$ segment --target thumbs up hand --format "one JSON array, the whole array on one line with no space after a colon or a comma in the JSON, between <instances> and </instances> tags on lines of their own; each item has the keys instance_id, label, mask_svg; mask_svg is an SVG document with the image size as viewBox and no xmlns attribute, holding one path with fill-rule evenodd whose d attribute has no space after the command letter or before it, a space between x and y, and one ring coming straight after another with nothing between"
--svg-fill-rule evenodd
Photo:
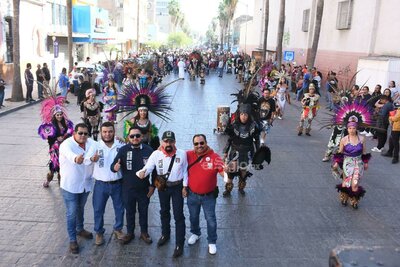
<instances>
[{"instance_id":1,"label":"thumbs up hand","mask_svg":"<svg viewBox=\"0 0 400 267\"><path fill-rule=\"evenodd\" d=\"M121 166L120 160L119 158L117 162L114 166L114 171L117 172L120 170Z\"/></svg>"},{"instance_id":2,"label":"thumbs up hand","mask_svg":"<svg viewBox=\"0 0 400 267\"><path fill-rule=\"evenodd\" d=\"M84 154L82 154L78 156L75 158L75 163L80 164L82 164L84 160Z\"/></svg>"},{"instance_id":3,"label":"thumbs up hand","mask_svg":"<svg viewBox=\"0 0 400 267\"><path fill-rule=\"evenodd\" d=\"M91 161L93 162L97 162L99 159L99 155L97 150L96 153L91 157Z\"/></svg>"}]
</instances>

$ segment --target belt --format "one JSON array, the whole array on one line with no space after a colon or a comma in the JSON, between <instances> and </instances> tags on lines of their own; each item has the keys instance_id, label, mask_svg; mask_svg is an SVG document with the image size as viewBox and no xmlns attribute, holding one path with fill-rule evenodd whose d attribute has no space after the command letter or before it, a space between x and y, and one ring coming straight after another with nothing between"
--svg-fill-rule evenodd
<instances>
[{"instance_id":1,"label":"belt","mask_svg":"<svg viewBox=\"0 0 400 267\"><path fill-rule=\"evenodd\" d=\"M122 179L117 179L119 180L109 181L96 180L102 182L102 183L111 184L115 184L123 182L122 181Z\"/></svg>"},{"instance_id":2,"label":"belt","mask_svg":"<svg viewBox=\"0 0 400 267\"><path fill-rule=\"evenodd\" d=\"M213 191L203 194L200 194L193 192L189 187L189 190L190 192L199 196L209 196L213 194L215 192Z\"/></svg>"},{"instance_id":3,"label":"belt","mask_svg":"<svg viewBox=\"0 0 400 267\"><path fill-rule=\"evenodd\" d=\"M184 180L180 180L172 182L168 181L166 183L167 187L172 187L173 186L180 185L183 181Z\"/></svg>"}]
</instances>

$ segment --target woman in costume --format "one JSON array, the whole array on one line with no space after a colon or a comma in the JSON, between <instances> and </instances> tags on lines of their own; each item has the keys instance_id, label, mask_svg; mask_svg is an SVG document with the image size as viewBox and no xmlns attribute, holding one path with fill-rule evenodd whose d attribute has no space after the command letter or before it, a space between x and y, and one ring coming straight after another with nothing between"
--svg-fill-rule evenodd
<instances>
[{"instance_id":1,"label":"woman in costume","mask_svg":"<svg viewBox=\"0 0 400 267\"><path fill-rule=\"evenodd\" d=\"M299 136L303 134L304 125L305 127L305 135L310 136L311 126L312 121L315 117L317 113L318 108L319 108L318 104L320 96L316 93L315 87L312 83L309 86L309 92L304 94L304 96L302 100L301 101L303 108L298 129L298 134ZM305 121L306 123L306 127L305 125Z\"/></svg>"},{"instance_id":2,"label":"woman in costume","mask_svg":"<svg viewBox=\"0 0 400 267\"><path fill-rule=\"evenodd\" d=\"M104 88L103 93L103 102L107 120L110 121L115 122L116 120L117 101L117 97L118 93L116 86L113 79L111 78L110 78L106 87Z\"/></svg>"},{"instance_id":3,"label":"woman in costume","mask_svg":"<svg viewBox=\"0 0 400 267\"><path fill-rule=\"evenodd\" d=\"M49 164L49 171L46 180L43 184L45 188L49 187L49 183L53 180L54 175L57 171L58 182L60 182L59 165L59 149L60 145L64 140L72 135L74 130L72 122L68 118L65 112L64 103L64 97L61 96L57 97L50 97L42 101L41 111L42 123L38 129L38 133L42 139L47 140L49 145L49 153L50 157Z\"/></svg>"},{"instance_id":4,"label":"woman in costume","mask_svg":"<svg viewBox=\"0 0 400 267\"><path fill-rule=\"evenodd\" d=\"M90 136L95 140L97 141L99 130L99 126L101 123L101 114L103 107L103 103L99 102L97 102L95 98L96 94L95 90L93 88L86 91L86 99L85 101L81 103L80 109L82 113L82 118L83 122L88 126L89 137Z\"/></svg>"},{"instance_id":5,"label":"woman in costume","mask_svg":"<svg viewBox=\"0 0 400 267\"><path fill-rule=\"evenodd\" d=\"M333 156L333 169L337 169L341 167L343 171L342 178L342 182L335 187L339 193L339 198L343 206L346 206L349 200L351 205L354 209L357 209L360 198L364 196L365 190L359 185L364 173L364 171L368 169L368 163L372 154L366 152L365 138L359 135L356 128L361 125L364 127L368 126L371 122L372 113L367 106L360 105L356 103L343 105L338 111L335 119L337 124L346 125L348 134L341 139L338 153Z\"/></svg>"},{"instance_id":6,"label":"woman in costume","mask_svg":"<svg viewBox=\"0 0 400 267\"><path fill-rule=\"evenodd\" d=\"M276 99L277 107L276 114L278 119L282 119L283 116L286 103L286 97L287 91L288 85L287 87L286 79L283 77L282 76L279 80L279 82L276 88Z\"/></svg>"},{"instance_id":7,"label":"woman in costume","mask_svg":"<svg viewBox=\"0 0 400 267\"><path fill-rule=\"evenodd\" d=\"M239 177L238 187L241 195L245 195L246 179L252 175L249 171L250 166L248 161L253 157L255 150L259 148L259 137L260 133L256 122L251 118L252 109L250 104L240 104L237 114L233 123L228 126L225 131L229 138L227 144L224 149L224 158L227 163L228 169L227 171L228 175L223 194L224 198L230 196L233 189L233 180L235 176Z\"/></svg>"},{"instance_id":8,"label":"woman in costume","mask_svg":"<svg viewBox=\"0 0 400 267\"><path fill-rule=\"evenodd\" d=\"M142 142L148 144L150 144L151 139L156 137L158 132L158 129L154 126L153 125L149 119L148 108L145 103L138 107L138 111L134 112L134 116L130 119L125 121L124 130L124 138L126 138L128 134L131 127L137 127L141 130L142 134ZM153 131L155 131L155 135L154 136Z\"/></svg>"}]
</instances>

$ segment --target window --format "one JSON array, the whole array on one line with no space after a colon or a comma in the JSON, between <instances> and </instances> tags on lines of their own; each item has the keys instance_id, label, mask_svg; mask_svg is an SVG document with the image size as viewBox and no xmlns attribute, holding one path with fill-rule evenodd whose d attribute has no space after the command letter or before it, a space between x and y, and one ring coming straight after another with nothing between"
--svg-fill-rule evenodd
<instances>
[{"instance_id":1,"label":"window","mask_svg":"<svg viewBox=\"0 0 400 267\"><path fill-rule=\"evenodd\" d=\"M310 9L305 9L307 10L303 10L303 14L302 29L303 32L308 32L310 17Z\"/></svg>"},{"instance_id":2,"label":"window","mask_svg":"<svg viewBox=\"0 0 400 267\"><path fill-rule=\"evenodd\" d=\"M51 4L52 12L52 24L55 25L59 25L63 26L67 25L67 21L66 6L61 5L53 3Z\"/></svg>"},{"instance_id":3,"label":"window","mask_svg":"<svg viewBox=\"0 0 400 267\"><path fill-rule=\"evenodd\" d=\"M346 0L348 1L343 1L338 3L338 7L337 20L336 29L341 30L346 29L350 29L351 24L352 10L352 0Z\"/></svg>"},{"instance_id":4,"label":"window","mask_svg":"<svg viewBox=\"0 0 400 267\"><path fill-rule=\"evenodd\" d=\"M12 63L13 61L13 48L12 23L12 17L6 17L5 20L5 26L4 24L6 39L6 54L5 59L6 63Z\"/></svg>"}]
</instances>

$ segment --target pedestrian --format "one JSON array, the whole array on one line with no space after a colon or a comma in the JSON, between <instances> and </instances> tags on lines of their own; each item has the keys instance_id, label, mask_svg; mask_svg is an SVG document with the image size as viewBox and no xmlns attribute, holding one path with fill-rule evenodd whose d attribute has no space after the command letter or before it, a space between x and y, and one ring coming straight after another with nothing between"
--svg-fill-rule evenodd
<instances>
[{"instance_id":1,"label":"pedestrian","mask_svg":"<svg viewBox=\"0 0 400 267\"><path fill-rule=\"evenodd\" d=\"M180 79L184 79L185 65L184 60L183 62L183 58L180 58L180 59L177 65L179 70L179 76L178 76Z\"/></svg>"},{"instance_id":2,"label":"pedestrian","mask_svg":"<svg viewBox=\"0 0 400 267\"><path fill-rule=\"evenodd\" d=\"M1 77L0 79L0 110L2 107L6 107L3 104L5 93L5 84L6 84L4 80Z\"/></svg>"},{"instance_id":3,"label":"pedestrian","mask_svg":"<svg viewBox=\"0 0 400 267\"><path fill-rule=\"evenodd\" d=\"M115 138L115 129L113 123L109 122L105 122L100 126L101 140L97 142L97 156L95 159L93 174L95 181L93 192L94 229L95 233L95 244L98 246L104 244L104 217L105 209L108 199L111 197L113 205L115 217L115 221L113 227L113 233L118 240L123 241L125 240L126 236L122 231L124 219L124 208L122 196L122 178L120 173L111 170L111 165L119 150L124 144L116 139Z\"/></svg>"},{"instance_id":4,"label":"pedestrian","mask_svg":"<svg viewBox=\"0 0 400 267\"><path fill-rule=\"evenodd\" d=\"M27 63L25 71L25 84L27 88L26 97L26 103L32 102L36 101L32 98L32 94L33 88L34 78L30 70L31 68L31 63Z\"/></svg>"},{"instance_id":5,"label":"pedestrian","mask_svg":"<svg viewBox=\"0 0 400 267\"><path fill-rule=\"evenodd\" d=\"M43 63L42 72L43 70L44 78L43 83L44 91L47 97L50 93L51 94L50 82L51 78L50 72L48 68L47 63Z\"/></svg>"},{"instance_id":6,"label":"pedestrian","mask_svg":"<svg viewBox=\"0 0 400 267\"><path fill-rule=\"evenodd\" d=\"M69 120L64 105L63 97L50 96L41 102L41 111L42 123L38 129L38 133L42 138L48 142L50 159L48 164L49 170L45 182L43 183L43 187L48 188L50 183L53 179L55 173L58 173L57 178L60 185L60 177L59 149L62 142L73 134L74 129L72 121Z\"/></svg>"},{"instance_id":7,"label":"pedestrian","mask_svg":"<svg viewBox=\"0 0 400 267\"><path fill-rule=\"evenodd\" d=\"M65 203L66 209L67 229L70 242L69 248L72 254L79 254L79 246L77 242L77 236L87 239L93 239L93 234L84 229L84 209L89 193L92 189L93 184L92 171L93 166L92 163L96 161L97 156L96 149L96 143L92 139L88 139L88 127L83 123L78 123L74 129L74 134L63 142L60 147L60 168L61 180L60 185L63 198Z\"/></svg>"},{"instance_id":8,"label":"pedestrian","mask_svg":"<svg viewBox=\"0 0 400 267\"><path fill-rule=\"evenodd\" d=\"M316 93L315 85L310 83L309 88L309 92L304 94L304 96L302 100L301 99L302 109L300 120L300 122L298 128L298 136L302 135L303 133L303 129L305 129L305 133L307 136L311 136L310 134L311 128L311 124L313 120L316 116L317 115L317 111L319 108L319 100L320 96Z\"/></svg>"},{"instance_id":9,"label":"pedestrian","mask_svg":"<svg viewBox=\"0 0 400 267\"><path fill-rule=\"evenodd\" d=\"M86 90L86 98L84 102L83 100L80 106L80 110L82 114L82 118L84 122L88 127L89 136L93 138L96 142L97 141L99 130L99 126L101 123L101 113L103 109L103 103L101 102L96 101L96 97L95 99L96 94L95 89L91 88L92 89Z\"/></svg>"},{"instance_id":10,"label":"pedestrian","mask_svg":"<svg viewBox=\"0 0 400 267\"><path fill-rule=\"evenodd\" d=\"M85 100L86 92L87 90L91 89L91 85L90 84L88 81L85 81L83 76L79 76L78 80L79 86L79 87L77 95L77 105L80 106L82 102L83 101Z\"/></svg>"},{"instance_id":11,"label":"pedestrian","mask_svg":"<svg viewBox=\"0 0 400 267\"><path fill-rule=\"evenodd\" d=\"M224 63L223 59L221 58L218 63L218 65L219 77L221 78L223 77L223 73Z\"/></svg>"},{"instance_id":12,"label":"pedestrian","mask_svg":"<svg viewBox=\"0 0 400 267\"><path fill-rule=\"evenodd\" d=\"M216 199L218 196L217 176L218 172L223 178L224 174L224 164L220 156L211 149L207 144L206 136L203 134L196 134L193 138L194 150L187 151L188 169L188 180L184 182L184 189L183 193L187 198L187 202L190 218L190 230L192 234L188 240L188 245L193 245L200 239L201 233L199 222L200 208L202 208L207 222L207 230L208 250L210 254L214 255L217 251L216 245L217 237L217 224L215 208L216 206Z\"/></svg>"},{"instance_id":13,"label":"pedestrian","mask_svg":"<svg viewBox=\"0 0 400 267\"><path fill-rule=\"evenodd\" d=\"M185 237L185 219L183 211L183 182L187 177L187 159L185 151L175 148L176 141L174 132L170 131L165 131L162 136L162 142L160 148L152 153L144 167L140 172L138 176L142 179L156 169L158 181L162 182L166 180L166 187L157 187L158 191L161 209L160 213L162 229L162 234L157 243L158 247L163 246L170 238L170 222L171 218L170 209L170 202L172 198L172 205L175 222L175 230L176 246L173 255L174 258L180 257L183 253L183 249ZM160 179L165 179L161 181Z\"/></svg>"},{"instance_id":14,"label":"pedestrian","mask_svg":"<svg viewBox=\"0 0 400 267\"><path fill-rule=\"evenodd\" d=\"M134 237L136 205L139 213L139 224L141 229L140 239L144 241L147 244L151 244L152 240L148 232L148 210L150 199L154 192L155 187L149 181L149 176L141 178L136 175L136 172L142 169L154 150L146 144L142 143L143 135L139 127L133 127L129 129L128 137L129 143L121 148L112 163L111 170L114 172L120 171L122 175L122 192L123 200L126 212L127 230L127 235L124 240L124 244L128 244Z\"/></svg>"},{"instance_id":15,"label":"pedestrian","mask_svg":"<svg viewBox=\"0 0 400 267\"><path fill-rule=\"evenodd\" d=\"M266 141L266 137L269 133L272 126L273 119L275 115L276 108L276 104L274 98L270 96L271 91L269 88L265 88L262 92L262 96L258 101L259 118L260 130L260 145L264 145Z\"/></svg>"},{"instance_id":16,"label":"pedestrian","mask_svg":"<svg viewBox=\"0 0 400 267\"><path fill-rule=\"evenodd\" d=\"M60 73L58 84L61 91L61 97L62 95L65 99L65 101L68 105L69 103L69 101L67 99L67 95L70 85L69 86L69 81L68 77L66 73L66 68L63 68L61 74Z\"/></svg>"},{"instance_id":17,"label":"pedestrian","mask_svg":"<svg viewBox=\"0 0 400 267\"><path fill-rule=\"evenodd\" d=\"M43 92L43 88L44 74L41 68L41 65L39 64L37 64L36 77L37 86L38 90L38 97L39 99L43 99L44 97Z\"/></svg>"},{"instance_id":18,"label":"pedestrian","mask_svg":"<svg viewBox=\"0 0 400 267\"><path fill-rule=\"evenodd\" d=\"M390 117L389 115L389 122L391 123L392 127L391 135L389 141L389 150L382 156L391 157L392 157L392 163L395 164L399 162L399 147L400 127L400 103L396 102L395 104L394 102L395 113L394 111Z\"/></svg>"},{"instance_id":19,"label":"pedestrian","mask_svg":"<svg viewBox=\"0 0 400 267\"><path fill-rule=\"evenodd\" d=\"M378 113L376 134L377 136L378 142L377 146L371 149L371 151L376 152L382 152L382 149L385 145L387 138L387 132L389 125L389 114L393 109L393 104L389 101L389 97L385 95L381 95L379 101L378 100L375 104L375 106L380 106Z\"/></svg>"}]
</instances>

